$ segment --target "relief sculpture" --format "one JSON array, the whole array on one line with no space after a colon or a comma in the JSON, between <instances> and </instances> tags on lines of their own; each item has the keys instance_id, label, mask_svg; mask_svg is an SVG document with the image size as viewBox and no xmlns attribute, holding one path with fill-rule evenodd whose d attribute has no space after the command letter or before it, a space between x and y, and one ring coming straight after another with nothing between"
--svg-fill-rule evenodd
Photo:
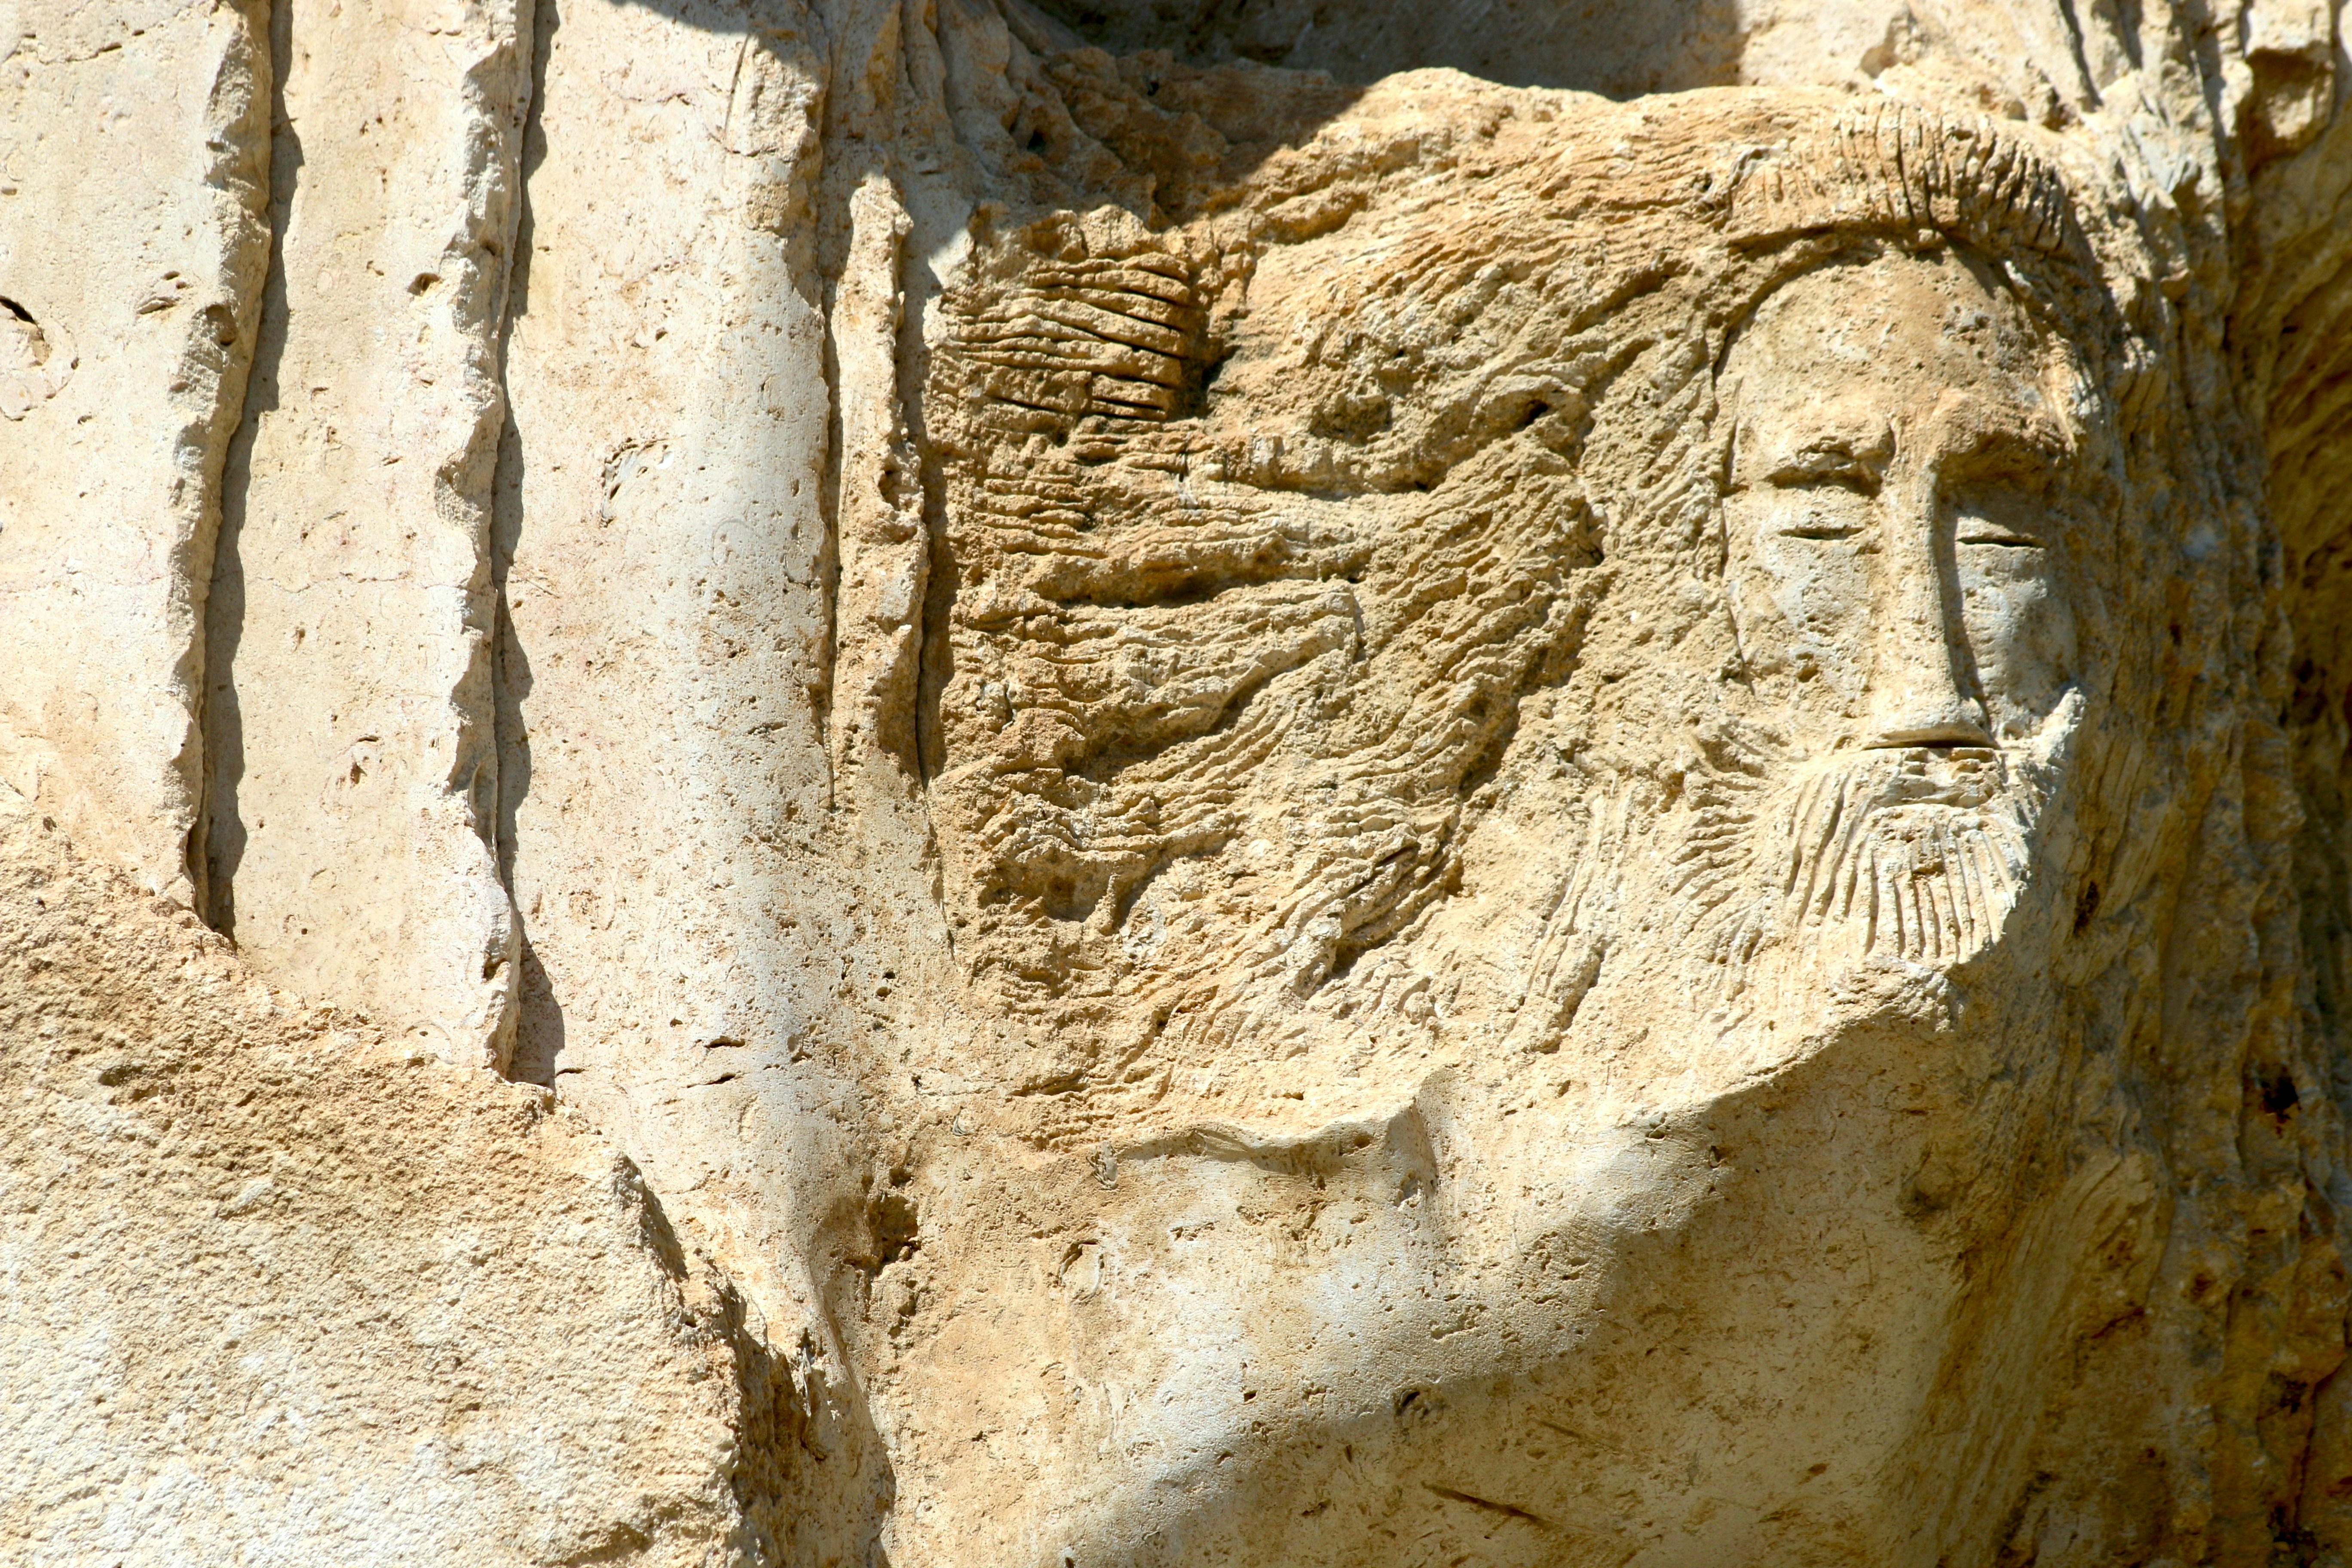
<instances>
[{"instance_id":1,"label":"relief sculpture","mask_svg":"<svg viewBox=\"0 0 2352 1568\"><path fill-rule=\"evenodd\" d=\"M24 1117L0 1160L0 1562L740 1564L777 1568L2339 1568L2352 1546L2344 1109L2352 1105L2352 132L2333 10L1870 0L1833 7L1186 0L228 0L200 9L23 0L0 41L0 1096Z\"/></svg>"},{"instance_id":2,"label":"relief sculpture","mask_svg":"<svg viewBox=\"0 0 2352 1568\"><path fill-rule=\"evenodd\" d=\"M1072 1308L1068 1349L1110 1380L1211 1316L1265 1380L1318 1391L1287 1408L1202 1391L1153 1412L1024 1433L1034 1466L1120 1434L1141 1466L1174 1468L1185 1501L1099 1482L1068 1526L1105 1561L1344 1561L1399 1527L1393 1488L1470 1499L1444 1538L1518 1563L1631 1541L1622 1499L1658 1484L1651 1439L1675 1431L1708 1485L1788 1500L1759 1540L1841 1529L1896 1551L1895 1468L1972 1355L1954 1258L1991 1244L2042 1199L1987 1172L1960 1178L1958 1152L2047 1135L2066 1051L2053 954L2096 921L2100 753L2142 723L2102 656L2141 615L2110 543L2126 497L2115 376L2128 350L2060 177L1992 122L1785 98L1612 111L1499 95L1444 129L1377 100L1175 213L1107 205L1019 219L983 211L942 297L925 395L936 513L920 739L963 1003L1006 1052L1013 1131L1035 1148L1088 1153L1104 1192L1070 1198L1106 1307ZM1684 1410L1611 1358L1667 1352L1693 1391L1819 1361L1751 1409ZM1656 1289L1657 1247L1716 1289L1633 1352L1614 1319ZM1251 1532L1351 1489L1355 1513L1253 1545ZM1231 81L1167 72L1154 100L1219 104ZM1289 1247L1249 1234L1254 1206L1307 1209ZM1463 1447L1510 1454L1499 1490L1448 1468ZM1759 1225L1758 1208L1827 1205L1834 1225ZM1767 1131L1800 1106L1839 1121L1837 1137ZM1854 1278L1849 1250L1906 1258L1900 1277ZM1903 1416L1865 1415L1891 1383L1921 1391ZM1613 1411L1608 1436L1559 1415L1583 1399ZM1766 1275L1829 1295L1767 1303ZM992 1363L950 1323L951 1363Z\"/></svg>"}]
</instances>

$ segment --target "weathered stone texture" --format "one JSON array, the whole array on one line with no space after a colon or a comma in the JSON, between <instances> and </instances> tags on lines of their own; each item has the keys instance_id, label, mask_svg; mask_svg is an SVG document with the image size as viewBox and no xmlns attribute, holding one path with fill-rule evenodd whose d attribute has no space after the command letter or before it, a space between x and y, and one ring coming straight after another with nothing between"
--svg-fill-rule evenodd
<instances>
[{"instance_id":1,"label":"weathered stone texture","mask_svg":"<svg viewBox=\"0 0 2352 1568\"><path fill-rule=\"evenodd\" d=\"M500 1086L449 1069L364 1021L299 1005L257 978L187 912L69 853L57 834L13 805L0 824L8 857L0 914L0 1089L10 1131L0 1162L0 1363L8 1373L0 1431L0 1559L26 1563L577 1563L616 1552L644 1562L701 1563L751 1539L731 1479L745 1411L729 1302L690 1261L634 1170L542 1089Z\"/></svg>"},{"instance_id":2,"label":"weathered stone texture","mask_svg":"<svg viewBox=\"0 0 2352 1568\"><path fill-rule=\"evenodd\" d=\"M266 6L159 4L118 5L12 5L0 17L0 777L154 890L190 900L189 837L202 802L201 700L205 600L220 512L222 471L255 341L269 237L265 216L270 76Z\"/></svg>"},{"instance_id":3,"label":"weathered stone texture","mask_svg":"<svg viewBox=\"0 0 2352 1568\"><path fill-rule=\"evenodd\" d=\"M1905 0L1309 5L1304 0L259 0L0 12L0 1017L9 1104L0 1552L28 1561L1204 1564L2340 1564L2352 1551L2352 1384L2347 1384L2352 723L2352 125L2339 7Z\"/></svg>"},{"instance_id":4,"label":"weathered stone texture","mask_svg":"<svg viewBox=\"0 0 2352 1568\"><path fill-rule=\"evenodd\" d=\"M509 5L309 6L288 0L273 19L281 46L280 118L271 155L275 256L258 365L235 457L236 494L215 576L208 651L209 816L204 850L209 914L254 962L305 993L337 999L404 1027L449 1060L501 1064L511 1043L515 931L492 849L499 788L491 679L490 494L503 399L495 371L519 196L517 166L528 92L528 16Z\"/></svg>"}]
</instances>

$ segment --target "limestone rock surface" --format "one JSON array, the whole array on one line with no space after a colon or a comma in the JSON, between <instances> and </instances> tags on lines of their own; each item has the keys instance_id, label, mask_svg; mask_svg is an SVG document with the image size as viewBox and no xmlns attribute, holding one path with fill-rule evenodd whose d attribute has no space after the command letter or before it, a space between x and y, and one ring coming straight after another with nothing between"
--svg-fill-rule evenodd
<instances>
[{"instance_id":1,"label":"limestone rock surface","mask_svg":"<svg viewBox=\"0 0 2352 1568\"><path fill-rule=\"evenodd\" d=\"M702 1563L723 1543L756 1540L733 1450L769 1400L741 1345L740 1305L685 1252L632 1167L541 1089L488 1086L366 1024L276 997L188 912L67 850L58 834L12 805L0 827L8 847L0 1032L11 1133L0 1170L9 1225L0 1248L8 1480L0 1492L0 1554L21 1563L581 1562L617 1553L646 1562Z\"/></svg>"},{"instance_id":2,"label":"limestone rock surface","mask_svg":"<svg viewBox=\"0 0 2352 1568\"><path fill-rule=\"evenodd\" d=\"M2352 1556L2352 1383L2346 1362L2352 1091L2352 61L2335 3L1317 0L0 0L0 1100L14 1110L0 1165L0 1561L1021 1565L2340 1565Z\"/></svg>"}]
</instances>

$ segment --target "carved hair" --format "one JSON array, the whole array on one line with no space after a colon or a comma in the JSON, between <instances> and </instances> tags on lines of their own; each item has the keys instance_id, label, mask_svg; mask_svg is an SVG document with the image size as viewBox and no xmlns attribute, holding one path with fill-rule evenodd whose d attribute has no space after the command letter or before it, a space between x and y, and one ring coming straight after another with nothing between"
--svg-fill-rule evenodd
<instances>
[{"instance_id":1,"label":"carved hair","mask_svg":"<svg viewBox=\"0 0 2352 1568\"><path fill-rule=\"evenodd\" d=\"M1931 229L1999 257L2027 249L2072 258L2081 244L2064 182L2047 159L1985 117L1950 118L1895 102L1843 112L1825 129L1782 144L1742 149L1735 163L1722 201L1724 231L1738 244L1756 245L1821 230L1902 234Z\"/></svg>"},{"instance_id":2,"label":"carved hair","mask_svg":"<svg viewBox=\"0 0 2352 1568\"><path fill-rule=\"evenodd\" d=\"M958 883L960 948L1004 1015L1034 1018L1046 1038L1097 1041L1067 1065L1081 1080L1111 1065L1132 1079L1160 1034L1196 1060L1223 1033L1280 1037L1275 1019L1439 906L1518 727L1518 707L1594 653L1593 611L1628 558L1703 560L1717 501L1713 364L1727 332L1766 291L1864 236L1908 246L1951 241L2074 270L2084 254L2056 172L1988 121L1942 121L1903 108L1822 113L1809 100L1756 97L1729 113L1642 119L1640 151L1534 117L1510 149L1421 147L1321 191L1277 158L1217 216L1163 232L1128 212L1053 213L982 235L946 306L930 381L946 523L931 610L936 816ZM1322 269L1253 301L1250 282L1282 247L1327 239ZM1190 938L1190 910L1244 883L1260 891Z\"/></svg>"}]
</instances>

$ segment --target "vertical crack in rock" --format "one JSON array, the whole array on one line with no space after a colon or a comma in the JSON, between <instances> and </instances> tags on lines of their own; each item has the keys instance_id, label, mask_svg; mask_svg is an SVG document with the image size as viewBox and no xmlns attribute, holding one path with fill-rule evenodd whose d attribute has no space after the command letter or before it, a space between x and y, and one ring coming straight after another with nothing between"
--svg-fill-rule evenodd
<instances>
[{"instance_id":1,"label":"vertical crack in rock","mask_svg":"<svg viewBox=\"0 0 2352 1568\"><path fill-rule=\"evenodd\" d=\"M524 526L522 477L529 458L508 388L507 366L516 319L528 310L535 234L530 201L530 174L546 160L546 136L541 116L550 50L561 13L552 2L534 6L527 109L520 134L515 185L516 219L506 291L499 320L496 364L501 419L492 485L488 545L494 618L489 658L497 802L488 828L499 879L511 904L515 897L516 812L530 790L531 751L522 707L531 683L530 658L516 635L511 606L511 573ZM517 1051L527 1038L544 1047L551 1043L551 1031L528 1027L534 1013L544 1022L550 1002L545 973L531 951L528 923L517 914L515 933L514 1013ZM546 1085L551 1079L553 1050L541 1048L522 1060L510 1049L505 1069L512 1076Z\"/></svg>"},{"instance_id":2,"label":"vertical crack in rock","mask_svg":"<svg viewBox=\"0 0 2352 1568\"><path fill-rule=\"evenodd\" d=\"M853 1205L858 1160L837 1068L847 1032L824 1026L831 986L816 976L857 944L856 920L838 920L825 735L828 382L817 211L835 34L796 0L685 13L660 6L572 5L541 35L525 234L504 363L512 414L499 479L505 610L499 708L510 823L502 844L528 940L515 1069L545 1082L623 1146L680 1231L700 1236L727 1278L744 1399L728 1458L748 1541L766 1542L764 1562L863 1561L888 1503L889 1469L839 1330L821 1232L835 1210Z\"/></svg>"},{"instance_id":3,"label":"vertical crack in rock","mask_svg":"<svg viewBox=\"0 0 2352 1568\"><path fill-rule=\"evenodd\" d=\"M280 984L405 1029L452 1060L500 1065L511 1037L514 921L496 861L497 767L490 653L496 618L489 544L493 475L504 404L496 369L515 222L519 146L529 89L528 4L467 8L455 23L434 7L338 7L290 0L282 23L285 166L278 240L284 326L253 403L235 536L212 639L222 657L213 860L226 873L215 911L253 961Z\"/></svg>"},{"instance_id":4,"label":"vertical crack in rock","mask_svg":"<svg viewBox=\"0 0 2352 1568\"><path fill-rule=\"evenodd\" d=\"M265 261L254 316L255 349L224 465L222 518L210 566L202 627L204 685L200 707L202 776L198 815L190 847L192 874L199 892L198 911L207 924L232 939L236 936L235 876L247 839L237 797L245 754L236 661L246 612L242 535L250 485L253 440L261 412L278 405L279 366L286 339L286 289L282 255L286 216L302 162L299 137L285 114L284 91L292 17L289 6L278 4L267 16L265 58L268 64L262 132L266 148Z\"/></svg>"}]
</instances>

